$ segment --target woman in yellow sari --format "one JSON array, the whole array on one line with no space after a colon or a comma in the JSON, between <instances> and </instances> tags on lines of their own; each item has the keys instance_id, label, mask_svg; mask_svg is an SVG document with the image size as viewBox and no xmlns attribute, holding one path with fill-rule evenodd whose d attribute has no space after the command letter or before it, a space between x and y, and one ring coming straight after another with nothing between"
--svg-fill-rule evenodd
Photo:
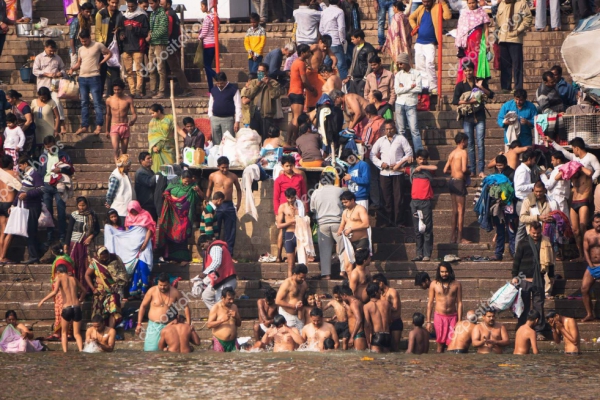
<instances>
[{"instance_id":1,"label":"woman in yellow sari","mask_svg":"<svg viewBox=\"0 0 600 400\"><path fill-rule=\"evenodd\" d=\"M149 124L148 140L149 142L149 152L152 157L152 169L155 173L160 171L160 167L164 165L169 165L175 163L174 121L172 115L165 115L163 107L159 104L153 104L150 108L152 119Z\"/></svg>"},{"instance_id":2,"label":"woman in yellow sari","mask_svg":"<svg viewBox=\"0 0 600 400\"><path fill-rule=\"evenodd\" d=\"M97 315L102 316L110 328L114 328L122 319L121 310L121 296L122 288L127 284L128 278L122 261L116 255L111 255L105 247L101 247L97 253L97 257L90 258L90 262L88 270L86 273L86 281L93 289L94 296L92 310L92 318Z\"/></svg>"}]
</instances>

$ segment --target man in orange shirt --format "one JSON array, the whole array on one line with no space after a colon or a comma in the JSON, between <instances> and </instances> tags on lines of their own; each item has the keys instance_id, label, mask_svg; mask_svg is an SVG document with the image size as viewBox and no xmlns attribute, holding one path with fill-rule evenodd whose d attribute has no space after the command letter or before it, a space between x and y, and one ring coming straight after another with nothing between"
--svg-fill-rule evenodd
<instances>
[{"instance_id":1,"label":"man in orange shirt","mask_svg":"<svg viewBox=\"0 0 600 400\"><path fill-rule=\"evenodd\" d=\"M293 62L290 73L290 86L288 96L291 104L292 118L288 130L288 137L286 141L290 145L294 145L298 134L298 116L302 113L305 101L304 88L316 96L317 91L308 81L306 69L306 62L310 59L312 52L308 45L302 44L297 47L298 59Z\"/></svg>"}]
</instances>

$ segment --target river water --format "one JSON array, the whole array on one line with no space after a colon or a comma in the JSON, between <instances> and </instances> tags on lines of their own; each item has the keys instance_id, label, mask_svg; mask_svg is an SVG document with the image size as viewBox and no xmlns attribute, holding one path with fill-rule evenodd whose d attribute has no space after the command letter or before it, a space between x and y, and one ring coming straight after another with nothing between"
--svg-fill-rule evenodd
<instances>
[{"instance_id":1,"label":"river water","mask_svg":"<svg viewBox=\"0 0 600 400\"><path fill-rule=\"evenodd\" d=\"M401 354L341 353L236 353L222 354L209 351L199 351L191 354L145 353L137 351L120 350L110 354L85 354L53 352L12 355L0 354L1 398L70 399L105 399L115 397L133 399L342 399L459 398L547 398L598 399L598 372L600 368L600 353L588 353L578 357L550 354L536 356L431 354L415 356Z\"/></svg>"}]
</instances>

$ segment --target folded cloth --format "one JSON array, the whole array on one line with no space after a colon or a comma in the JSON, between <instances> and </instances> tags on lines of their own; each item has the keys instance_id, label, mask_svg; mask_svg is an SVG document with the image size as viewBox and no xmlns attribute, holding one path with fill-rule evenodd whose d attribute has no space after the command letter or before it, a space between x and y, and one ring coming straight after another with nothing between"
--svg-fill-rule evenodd
<instances>
[{"instance_id":1,"label":"folded cloth","mask_svg":"<svg viewBox=\"0 0 600 400\"><path fill-rule=\"evenodd\" d=\"M437 343L449 345L452 339L455 326L458 318L456 313L446 315L434 313L434 326L436 334L436 341Z\"/></svg>"},{"instance_id":2,"label":"folded cloth","mask_svg":"<svg viewBox=\"0 0 600 400\"><path fill-rule=\"evenodd\" d=\"M288 327L294 327L298 329L298 331L301 331L304 326L304 323L299 319L297 315L293 315L287 312L284 308L280 307L279 308L279 314L285 317L287 324Z\"/></svg>"},{"instance_id":3,"label":"folded cloth","mask_svg":"<svg viewBox=\"0 0 600 400\"><path fill-rule=\"evenodd\" d=\"M22 339L20 331L11 325L7 325L0 339L0 352L9 353L37 352L43 350L43 347L38 340L34 340Z\"/></svg>"},{"instance_id":4,"label":"folded cloth","mask_svg":"<svg viewBox=\"0 0 600 400\"><path fill-rule=\"evenodd\" d=\"M242 177L242 182L243 188L245 192L245 204L246 214L250 214L255 220L258 220L258 215L256 207L252 193L252 185L253 181L258 181L260 178L260 170L258 164L253 164L246 167L243 172Z\"/></svg>"},{"instance_id":5,"label":"folded cloth","mask_svg":"<svg viewBox=\"0 0 600 400\"><path fill-rule=\"evenodd\" d=\"M147 328L145 332L144 351L150 352L155 351L159 351L159 345L160 335L162 331L166 326L166 324L154 322L155 321L148 321Z\"/></svg>"},{"instance_id":6,"label":"folded cloth","mask_svg":"<svg viewBox=\"0 0 600 400\"><path fill-rule=\"evenodd\" d=\"M572 178L583 166L580 162L576 161L570 161L557 167L562 173L562 177L564 180L568 180Z\"/></svg>"}]
</instances>

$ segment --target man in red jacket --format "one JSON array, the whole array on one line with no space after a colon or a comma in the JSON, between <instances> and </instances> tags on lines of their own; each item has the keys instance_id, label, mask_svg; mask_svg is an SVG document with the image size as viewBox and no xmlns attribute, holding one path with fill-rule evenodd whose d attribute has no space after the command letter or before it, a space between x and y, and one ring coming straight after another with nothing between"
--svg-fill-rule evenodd
<instances>
[{"instance_id":1,"label":"man in red jacket","mask_svg":"<svg viewBox=\"0 0 600 400\"><path fill-rule=\"evenodd\" d=\"M210 283L206 289L202 292L202 299L209 310L221 299L222 292L225 287L229 287L235 290L237 286L237 280L235 266L226 242L219 240L205 242L203 247L206 251L204 259L205 269L203 273L208 279Z\"/></svg>"}]
</instances>

